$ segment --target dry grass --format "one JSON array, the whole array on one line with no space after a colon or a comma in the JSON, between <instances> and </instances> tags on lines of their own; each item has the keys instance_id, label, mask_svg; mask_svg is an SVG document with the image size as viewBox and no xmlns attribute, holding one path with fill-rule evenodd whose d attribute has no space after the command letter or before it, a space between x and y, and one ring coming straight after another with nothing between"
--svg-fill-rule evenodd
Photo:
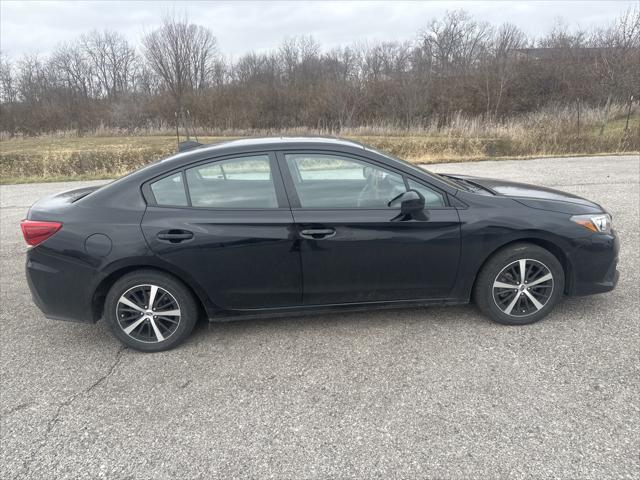
<instances>
[{"instance_id":1,"label":"dry grass","mask_svg":"<svg viewBox=\"0 0 640 480\"><path fill-rule=\"evenodd\" d=\"M343 130L340 135L372 146L415 163L427 163L527 157L624 153L640 151L640 115L636 108L626 131L625 107L614 105L609 110L604 133L600 135L606 112L601 109L582 109L580 133L577 128L575 109L551 108L504 123L491 123L459 116L452 119L446 128L437 128L435 124L412 130L403 130L380 126L372 126ZM175 136L170 134L158 135L110 136L104 130L92 137L78 137L66 132L53 136L5 140L0 141L0 183L16 183L72 179L92 179L117 177L155 160L168 156L176 150ZM325 134L330 132L291 129L286 131L236 131L214 132L218 136L200 136L199 141L206 143L213 143L244 136Z\"/></svg>"}]
</instances>

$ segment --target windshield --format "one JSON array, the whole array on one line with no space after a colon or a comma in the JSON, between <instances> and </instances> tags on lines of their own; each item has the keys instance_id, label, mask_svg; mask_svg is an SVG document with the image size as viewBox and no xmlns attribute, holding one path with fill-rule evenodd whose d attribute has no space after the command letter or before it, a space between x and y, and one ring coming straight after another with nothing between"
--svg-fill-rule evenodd
<instances>
[{"instance_id":1,"label":"windshield","mask_svg":"<svg viewBox=\"0 0 640 480\"><path fill-rule=\"evenodd\" d=\"M465 186L460 184L447 177L418 166L407 161L391 155L385 152L380 151L374 148L366 146L366 150L376 153L382 156L401 163L406 166L418 172L423 173L427 173L432 176L437 178L443 182L449 185L453 188L458 189L462 188L466 190L470 190Z\"/></svg>"}]
</instances>

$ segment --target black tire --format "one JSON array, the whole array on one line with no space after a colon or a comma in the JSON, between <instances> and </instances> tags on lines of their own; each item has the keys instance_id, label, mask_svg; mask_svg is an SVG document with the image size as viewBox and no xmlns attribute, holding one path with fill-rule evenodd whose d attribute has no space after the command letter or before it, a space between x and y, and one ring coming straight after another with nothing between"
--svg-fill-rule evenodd
<instances>
[{"instance_id":1,"label":"black tire","mask_svg":"<svg viewBox=\"0 0 640 480\"><path fill-rule=\"evenodd\" d=\"M104 308L104 320L114 336L129 347L146 352L157 352L170 349L182 343L190 334L198 318L198 308L192 293L182 282L167 274L153 270L139 270L124 275L113 284L106 297ZM158 305L158 311L151 313L152 305L141 305L148 302L152 287L156 287L154 297L154 305ZM125 301L133 302L139 307L148 307L146 312L135 310L121 301L126 292ZM124 328L130 328L135 323L139 324L127 334ZM160 315L164 312L173 314L166 316Z\"/></svg>"},{"instance_id":2,"label":"black tire","mask_svg":"<svg viewBox=\"0 0 640 480\"><path fill-rule=\"evenodd\" d=\"M548 315L563 295L565 280L563 267L556 257L546 249L530 243L516 243L499 250L483 266L476 280L473 295L474 301L482 312L496 322L508 325L523 325L537 322ZM525 260L525 278L530 280L521 281L521 260ZM551 279L541 283L535 283L539 279L548 278L549 273L553 275ZM514 289L502 287L513 284ZM535 284L527 289L528 283Z\"/></svg>"}]
</instances>

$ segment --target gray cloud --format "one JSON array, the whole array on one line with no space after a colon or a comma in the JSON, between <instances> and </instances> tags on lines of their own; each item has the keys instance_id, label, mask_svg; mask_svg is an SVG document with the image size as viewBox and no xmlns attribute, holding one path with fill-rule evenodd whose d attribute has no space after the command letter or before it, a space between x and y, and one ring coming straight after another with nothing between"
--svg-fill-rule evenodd
<instances>
[{"instance_id":1,"label":"gray cloud","mask_svg":"<svg viewBox=\"0 0 640 480\"><path fill-rule=\"evenodd\" d=\"M477 19L497 24L508 21L519 26L530 35L539 36L549 30L558 18L563 18L568 24L587 28L594 25L604 25L614 20L622 11L638 2L625 0L615 1L431 1L427 2L395 1L260 2L164 1L22 1L3 0L0 4L0 49L12 57L25 53L47 53L59 43L72 40L82 33L94 29L111 29L120 31L134 42L138 41L144 33L157 27L165 14L187 15L192 22L208 26L217 36L222 54L236 57L250 50L265 50L277 46L284 38L299 35L312 35L326 48L361 41L392 40L412 40L430 19L441 16L448 10L465 9Z\"/></svg>"}]
</instances>

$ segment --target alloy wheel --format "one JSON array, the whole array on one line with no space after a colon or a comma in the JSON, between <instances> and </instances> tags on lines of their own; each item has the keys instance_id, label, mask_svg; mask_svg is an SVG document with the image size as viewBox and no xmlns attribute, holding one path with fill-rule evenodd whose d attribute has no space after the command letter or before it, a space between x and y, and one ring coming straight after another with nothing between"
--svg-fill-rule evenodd
<instances>
[{"instance_id":1,"label":"alloy wheel","mask_svg":"<svg viewBox=\"0 0 640 480\"><path fill-rule=\"evenodd\" d=\"M549 301L553 293L554 283L553 275L548 267L540 261L531 259L519 259L504 267L493 281L493 298L495 303L501 311L507 315L518 317L524 317L535 313L542 309Z\"/></svg>"},{"instance_id":2,"label":"alloy wheel","mask_svg":"<svg viewBox=\"0 0 640 480\"><path fill-rule=\"evenodd\" d=\"M181 315L180 307L174 296L165 289L156 285L136 285L123 293L117 302L116 315L119 326L130 337L138 341L148 343L157 343L165 340L175 333L180 323Z\"/></svg>"}]
</instances>

